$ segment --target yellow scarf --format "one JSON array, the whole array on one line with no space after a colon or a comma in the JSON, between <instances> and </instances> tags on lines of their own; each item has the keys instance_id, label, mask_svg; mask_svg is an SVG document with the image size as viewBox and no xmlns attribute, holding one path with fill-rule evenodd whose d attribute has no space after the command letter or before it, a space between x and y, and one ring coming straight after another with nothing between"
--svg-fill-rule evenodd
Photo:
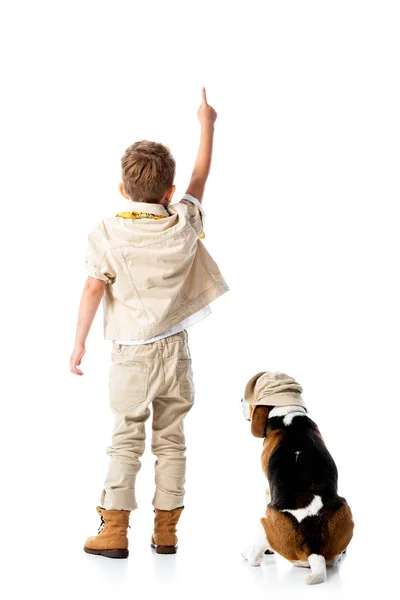
<instances>
[{"instance_id":1,"label":"yellow scarf","mask_svg":"<svg viewBox=\"0 0 400 600\"><path fill-rule=\"evenodd\" d=\"M116 214L117 217L121 217L127 219L137 219L146 218L158 220L161 219L166 218L165 216L161 215L155 215L150 213L142 212L121 212Z\"/></svg>"},{"instance_id":2,"label":"yellow scarf","mask_svg":"<svg viewBox=\"0 0 400 600\"><path fill-rule=\"evenodd\" d=\"M117 217L121 217L125 219L140 219L145 218L157 220L162 219L167 217L163 215L155 215L150 213L142 212L138 212L132 211L134 212L121 212L116 214ZM205 237L205 235L203 231L201 235L200 234L200 239L206 238Z\"/></svg>"}]
</instances>

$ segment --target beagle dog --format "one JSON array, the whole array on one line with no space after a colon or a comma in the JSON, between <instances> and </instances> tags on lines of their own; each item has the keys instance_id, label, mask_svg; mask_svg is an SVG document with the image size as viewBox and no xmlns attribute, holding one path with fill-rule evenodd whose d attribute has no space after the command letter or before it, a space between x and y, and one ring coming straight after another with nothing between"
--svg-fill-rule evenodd
<instances>
[{"instance_id":1,"label":"beagle dog","mask_svg":"<svg viewBox=\"0 0 400 600\"><path fill-rule=\"evenodd\" d=\"M264 440L261 460L263 470L269 482L269 499L265 517L261 519L264 534L262 540L244 551L242 555L254 566L260 565L264 554L276 552L298 566L311 567L311 573L306 579L306 584L316 584L326 581L326 564L336 564L352 538L354 525L350 508L345 499L337 494L338 472L334 461L326 447L318 427L310 418L304 405L279 405L253 404L242 401L245 417L251 421L251 434Z\"/></svg>"}]
</instances>

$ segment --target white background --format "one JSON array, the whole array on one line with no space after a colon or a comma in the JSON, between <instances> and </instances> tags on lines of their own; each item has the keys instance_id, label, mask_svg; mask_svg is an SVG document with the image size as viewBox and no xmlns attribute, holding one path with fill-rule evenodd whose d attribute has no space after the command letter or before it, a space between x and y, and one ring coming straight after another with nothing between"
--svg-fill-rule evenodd
<instances>
[{"instance_id":1,"label":"white background","mask_svg":"<svg viewBox=\"0 0 400 600\"><path fill-rule=\"evenodd\" d=\"M345 599L367 590L393 590L398 547L398 429L399 407L398 233L400 106L399 69L399 3L387 1L107 2L3 2L1 12L2 92L1 96L2 326L3 337L1 522L2 586L8 587L7 599L39 594L43 598L123 597L143 598L266 597L275 592L282 596L340 593ZM167 143L177 160L177 199L186 191L200 135L196 117L202 84L218 113L213 167L204 202L207 213L206 242L232 289L214 305L212 316L189 332L197 392L196 404L187 419L188 465L186 508L180 523L180 550L176 557L156 557L149 548L152 521L153 459L148 449L138 481L139 510L131 517L131 555L128 561L112 561L83 554L84 538L95 532L99 522L95 509L103 483L112 424L107 395L110 343L102 340L101 313L96 318L87 346L82 379L68 373L80 293L85 280L84 261L88 233L100 219L113 215L121 205L118 191L120 158L128 144L144 138ZM239 409L245 382L259 370L281 370L295 377L304 386L304 397L339 467L340 490L352 507L356 525L354 539L342 567L330 572L327 584L310 589L302 583L306 573L278 559L267 559L261 568L249 568L240 556L264 510L264 478L260 466L261 440L253 439Z\"/></svg>"}]
</instances>

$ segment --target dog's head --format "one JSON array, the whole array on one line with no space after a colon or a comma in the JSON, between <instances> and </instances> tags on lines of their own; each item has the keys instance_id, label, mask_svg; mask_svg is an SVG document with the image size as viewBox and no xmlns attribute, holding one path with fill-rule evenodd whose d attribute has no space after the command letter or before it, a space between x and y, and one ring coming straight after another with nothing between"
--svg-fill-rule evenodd
<instances>
[{"instance_id":1,"label":"dog's head","mask_svg":"<svg viewBox=\"0 0 400 600\"><path fill-rule=\"evenodd\" d=\"M269 414L273 407L278 406L305 406L301 396L302 388L293 378L283 373L277 372L261 372L251 378L246 386L244 397L242 401L242 408L244 417L251 422L251 433L256 437L262 438L265 437Z\"/></svg>"}]
</instances>

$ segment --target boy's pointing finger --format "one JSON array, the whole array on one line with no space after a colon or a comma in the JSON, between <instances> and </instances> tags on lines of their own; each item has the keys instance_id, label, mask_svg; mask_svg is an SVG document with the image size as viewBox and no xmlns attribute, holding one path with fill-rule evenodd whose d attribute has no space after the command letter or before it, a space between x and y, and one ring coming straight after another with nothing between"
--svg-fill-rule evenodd
<instances>
[{"instance_id":1,"label":"boy's pointing finger","mask_svg":"<svg viewBox=\"0 0 400 600\"><path fill-rule=\"evenodd\" d=\"M206 90L204 86L202 89L202 102L203 104L207 104Z\"/></svg>"}]
</instances>

